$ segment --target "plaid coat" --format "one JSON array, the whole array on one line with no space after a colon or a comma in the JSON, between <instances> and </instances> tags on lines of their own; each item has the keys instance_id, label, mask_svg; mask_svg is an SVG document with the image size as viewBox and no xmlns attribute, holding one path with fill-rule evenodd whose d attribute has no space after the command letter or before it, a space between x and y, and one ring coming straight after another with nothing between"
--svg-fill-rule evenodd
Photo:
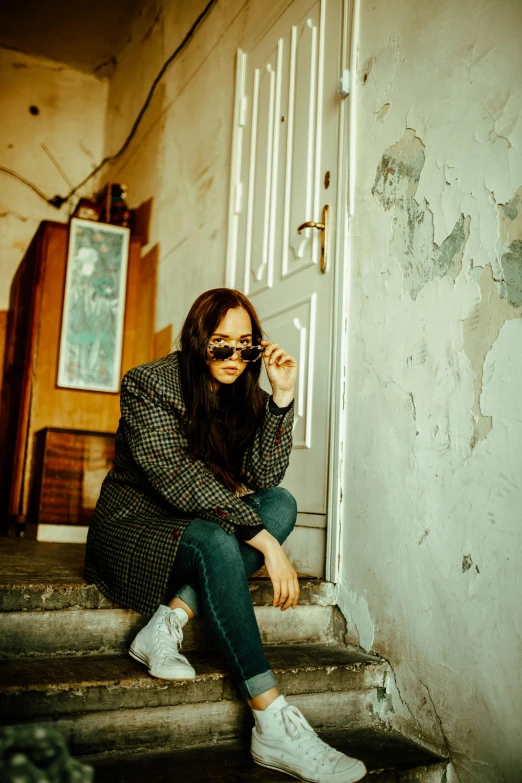
<instances>
[{"instance_id":1,"label":"plaid coat","mask_svg":"<svg viewBox=\"0 0 522 783\"><path fill-rule=\"evenodd\" d=\"M121 389L121 417L117 433L114 467L105 478L88 534L86 554L86 579L98 586L102 593L120 605L144 613L154 612L160 603L170 577L182 533L194 518L213 520L232 535L239 526L258 526L262 521L255 511L225 487L202 461L194 459L188 454L186 440L180 426L180 416L186 409L182 392L178 355L174 353L163 358L132 369L123 378ZM252 444L245 453L243 463L248 486L252 491L280 484L288 465L292 442L293 405L284 415L271 413L267 394L265 412Z\"/></svg>"}]
</instances>

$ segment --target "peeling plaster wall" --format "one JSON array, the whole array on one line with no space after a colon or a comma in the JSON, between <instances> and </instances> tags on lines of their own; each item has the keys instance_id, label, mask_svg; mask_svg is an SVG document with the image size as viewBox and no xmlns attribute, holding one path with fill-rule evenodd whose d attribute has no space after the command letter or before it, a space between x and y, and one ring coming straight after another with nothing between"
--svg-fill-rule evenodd
<instances>
[{"instance_id":1,"label":"peeling plaster wall","mask_svg":"<svg viewBox=\"0 0 522 783\"><path fill-rule=\"evenodd\" d=\"M522 620L520 611L522 543L522 79L522 5L513 0L424 3L391 1L387 3L361 3L357 15L356 91L352 98L356 170L352 170L349 382L342 571L338 600L349 622L352 638L390 658L406 721L442 748L448 748L453 760L452 779L467 783L513 783L521 779L522 761Z\"/></svg>"},{"instance_id":2,"label":"peeling plaster wall","mask_svg":"<svg viewBox=\"0 0 522 783\"><path fill-rule=\"evenodd\" d=\"M73 70L57 63L24 55L0 47L0 163L34 183L49 197L56 194L65 195L70 189L41 145L45 144L74 185L82 180L101 158L103 147L107 84L93 77ZM0 172L0 310L7 309L11 280L41 220L68 221L67 207L58 210L47 204L23 184ZM32 106L37 107L39 113L32 115L28 109Z\"/></svg>"}]
</instances>

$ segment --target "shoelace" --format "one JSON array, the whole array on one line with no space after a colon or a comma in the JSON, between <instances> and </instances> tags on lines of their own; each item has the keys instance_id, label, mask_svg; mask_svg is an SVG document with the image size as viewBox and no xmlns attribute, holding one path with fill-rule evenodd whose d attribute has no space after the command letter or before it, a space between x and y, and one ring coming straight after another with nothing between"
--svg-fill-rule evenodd
<instances>
[{"instance_id":1,"label":"shoelace","mask_svg":"<svg viewBox=\"0 0 522 783\"><path fill-rule=\"evenodd\" d=\"M281 709L282 722L286 732L292 737L297 740L297 747L306 746L309 748L304 755L312 754L313 761L316 762L316 766L329 764L333 766L334 762L338 759L339 753L320 738L301 713L297 708L291 705L287 705Z\"/></svg>"},{"instance_id":2,"label":"shoelace","mask_svg":"<svg viewBox=\"0 0 522 783\"><path fill-rule=\"evenodd\" d=\"M181 626L177 617L172 612L163 617L163 622L158 624L156 635L156 640L160 654L165 658L172 654L177 655L177 648L181 649L182 645L183 634ZM173 640L176 645L173 651Z\"/></svg>"}]
</instances>

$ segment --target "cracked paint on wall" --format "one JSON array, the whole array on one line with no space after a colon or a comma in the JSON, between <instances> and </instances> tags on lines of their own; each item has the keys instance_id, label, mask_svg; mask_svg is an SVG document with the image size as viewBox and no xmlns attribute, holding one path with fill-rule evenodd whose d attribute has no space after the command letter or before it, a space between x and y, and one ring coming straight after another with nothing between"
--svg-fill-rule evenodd
<instances>
[{"instance_id":1,"label":"cracked paint on wall","mask_svg":"<svg viewBox=\"0 0 522 783\"><path fill-rule=\"evenodd\" d=\"M500 296L506 298L513 307L517 307L522 306L522 240L514 240L510 245L508 250L501 258L502 277L500 279Z\"/></svg>"},{"instance_id":2,"label":"cracked paint on wall","mask_svg":"<svg viewBox=\"0 0 522 783\"><path fill-rule=\"evenodd\" d=\"M464 250L469 233L469 218L461 214L450 233L439 246L434 241L433 214L426 200L416 201L416 193L420 177L425 161L425 146L412 128L407 128L400 140L385 151L377 170L372 192L384 210L393 212L392 225L392 237L389 248L391 256L400 264L403 276L403 288L414 301L419 292L431 281L447 276L454 282L461 269Z\"/></svg>"},{"instance_id":3,"label":"cracked paint on wall","mask_svg":"<svg viewBox=\"0 0 522 783\"><path fill-rule=\"evenodd\" d=\"M402 698L422 734L438 742L438 734L421 701L432 701L453 762L451 778L466 783L495 783L519 779L522 762L522 709L519 697L522 667L520 604L522 419L520 403L522 372L522 102L520 94L522 5L512 0L478 0L473 7L444 0L436 4L389 3L360 4L357 24L354 148L351 191L351 227L350 362L347 394L345 524L340 581L350 586L349 609L363 595L375 630L371 647L392 662Z\"/></svg>"},{"instance_id":4,"label":"cracked paint on wall","mask_svg":"<svg viewBox=\"0 0 522 783\"><path fill-rule=\"evenodd\" d=\"M477 281L481 298L462 322L463 347L474 375L473 392L471 449L487 436L493 426L492 417L482 415L480 400L483 386L484 363L505 322L522 316L522 215L521 202L522 188L519 188L510 201L497 206L497 211L500 261L494 271L490 264L483 268Z\"/></svg>"},{"instance_id":5,"label":"cracked paint on wall","mask_svg":"<svg viewBox=\"0 0 522 783\"><path fill-rule=\"evenodd\" d=\"M495 275L495 279L498 284L499 295L504 298L515 308L522 307L522 187L520 187L508 202L497 206L497 214L500 245L500 260L499 269Z\"/></svg>"},{"instance_id":6,"label":"cracked paint on wall","mask_svg":"<svg viewBox=\"0 0 522 783\"><path fill-rule=\"evenodd\" d=\"M473 405L472 409L473 429L470 445L472 450L478 442L486 437L492 428L492 417L482 415L480 400L482 392L484 364L487 355L496 340L505 321L519 317L522 312L513 309L505 298L501 298L494 279L491 267L488 265L482 272L478 280L478 284L480 292L480 301L474 306L469 314L462 322L463 347L470 364L470 368L475 376L473 384Z\"/></svg>"},{"instance_id":7,"label":"cracked paint on wall","mask_svg":"<svg viewBox=\"0 0 522 783\"><path fill-rule=\"evenodd\" d=\"M519 206L521 202L521 198L518 191L511 200L505 204L501 205L503 213L505 217L512 221L518 217L519 213Z\"/></svg>"}]
</instances>

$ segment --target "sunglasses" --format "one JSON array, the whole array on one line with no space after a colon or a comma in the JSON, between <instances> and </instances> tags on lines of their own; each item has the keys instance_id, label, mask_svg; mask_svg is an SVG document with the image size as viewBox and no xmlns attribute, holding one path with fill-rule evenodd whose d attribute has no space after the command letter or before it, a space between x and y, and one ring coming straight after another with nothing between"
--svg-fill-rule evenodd
<instances>
[{"instance_id":1,"label":"sunglasses","mask_svg":"<svg viewBox=\"0 0 522 783\"><path fill-rule=\"evenodd\" d=\"M264 348L259 345L246 346L242 348L238 348L233 346L223 345L218 345L210 343L208 347L209 352L213 359L219 361L225 361L231 358L236 351L243 362L253 362L259 360L263 354Z\"/></svg>"}]
</instances>

